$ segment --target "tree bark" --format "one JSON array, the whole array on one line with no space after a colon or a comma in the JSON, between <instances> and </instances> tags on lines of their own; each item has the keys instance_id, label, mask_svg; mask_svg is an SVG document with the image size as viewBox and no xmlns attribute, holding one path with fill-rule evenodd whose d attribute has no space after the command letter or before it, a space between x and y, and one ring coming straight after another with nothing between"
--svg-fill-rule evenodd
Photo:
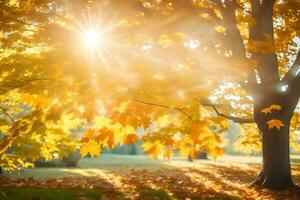
<instances>
[{"instance_id":1,"label":"tree bark","mask_svg":"<svg viewBox=\"0 0 300 200\"><path fill-rule=\"evenodd\" d=\"M261 171L257 179L254 184L264 188L273 189L284 189L290 187L294 185L291 176L291 172L289 152L289 125L285 126L284 130L276 133L277 130L267 130L264 128L260 128L261 133L262 137L262 155L263 163Z\"/></svg>"},{"instance_id":2,"label":"tree bark","mask_svg":"<svg viewBox=\"0 0 300 200\"><path fill-rule=\"evenodd\" d=\"M260 187L270 189L278 190L285 189L294 185L292 180L291 173L290 159L289 146L289 138L290 122L293 114L294 108L290 103L284 94L279 92L275 94L271 94L267 92L260 101L255 103L254 110L254 119L259 129L260 134L262 139L262 168L257 179L253 184ZM268 121L274 119L276 119L281 121L284 125L278 129L276 127L270 128L267 123ZM275 104L281 106L281 110L273 110L272 113L262 113L261 109L268 107Z\"/></svg>"},{"instance_id":3,"label":"tree bark","mask_svg":"<svg viewBox=\"0 0 300 200\"><path fill-rule=\"evenodd\" d=\"M208 159L207 154L205 151L203 151L199 153L195 158L195 159L206 160ZM189 162L193 162L193 160L191 156L188 156L188 160Z\"/></svg>"}]
</instances>

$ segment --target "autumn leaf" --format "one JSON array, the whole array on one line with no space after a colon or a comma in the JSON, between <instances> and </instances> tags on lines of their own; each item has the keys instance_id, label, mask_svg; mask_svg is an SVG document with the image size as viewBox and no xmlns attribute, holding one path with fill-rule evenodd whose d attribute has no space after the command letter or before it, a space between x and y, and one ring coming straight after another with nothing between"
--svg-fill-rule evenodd
<instances>
[{"instance_id":1,"label":"autumn leaf","mask_svg":"<svg viewBox=\"0 0 300 200\"><path fill-rule=\"evenodd\" d=\"M214 148L209 151L209 153L213 158L215 161L219 155L220 157L224 152L224 150L222 148L218 147Z\"/></svg>"},{"instance_id":2,"label":"autumn leaf","mask_svg":"<svg viewBox=\"0 0 300 200\"><path fill-rule=\"evenodd\" d=\"M95 125L93 126L97 129L102 129L104 127L108 126L110 122L111 121L107 118L103 116L96 116L94 119Z\"/></svg>"},{"instance_id":3,"label":"autumn leaf","mask_svg":"<svg viewBox=\"0 0 300 200\"><path fill-rule=\"evenodd\" d=\"M125 113L126 109L127 110L129 103L128 101L125 101L121 103L116 107L115 106L114 111L118 112L119 113Z\"/></svg>"},{"instance_id":4,"label":"autumn leaf","mask_svg":"<svg viewBox=\"0 0 300 200\"><path fill-rule=\"evenodd\" d=\"M86 131L84 135L84 137L91 139L93 136L94 138L95 133L96 134L95 130L92 130L90 129Z\"/></svg>"},{"instance_id":5,"label":"autumn leaf","mask_svg":"<svg viewBox=\"0 0 300 200\"><path fill-rule=\"evenodd\" d=\"M280 128L284 126L283 122L281 120L275 119L271 119L273 120L269 120L266 124L268 124L268 128L271 129L275 127L279 130L280 130Z\"/></svg>"},{"instance_id":6,"label":"autumn leaf","mask_svg":"<svg viewBox=\"0 0 300 200\"><path fill-rule=\"evenodd\" d=\"M88 137L84 137L79 141L82 143L86 143L90 140L89 139Z\"/></svg>"},{"instance_id":7,"label":"autumn leaf","mask_svg":"<svg viewBox=\"0 0 300 200\"><path fill-rule=\"evenodd\" d=\"M270 107L272 109L280 111L282 109L281 105L272 104Z\"/></svg>"},{"instance_id":8,"label":"autumn leaf","mask_svg":"<svg viewBox=\"0 0 300 200\"><path fill-rule=\"evenodd\" d=\"M135 134L129 134L125 136L124 141L125 144L133 144L138 140L138 136Z\"/></svg>"},{"instance_id":9,"label":"autumn leaf","mask_svg":"<svg viewBox=\"0 0 300 200\"><path fill-rule=\"evenodd\" d=\"M110 134L113 134L110 129L109 129L105 127L103 128L98 132L100 133L96 136L96 140L99 142L101 142L105 141Z\"/></svg>"},{"instance_id":10,"label":"autumn leaf","mask_svg":"<svg viewBox=\"0 0 300 200\"><path fill-rule=\"evenodd\" d=\"M157 159L159 154L162 150L163 149L163 145L157 142L154 143L146 142L142 145L143 147L145 152L150 155L154 158Z\"/></svg>"},{"instance_id":11,"label":"autumn leaf","mask_svg":"<svg viewBox=\"0 0 300 200\"><path fill-rule=\"evenodd\" d=\"M226 30L223 26L216 26L214 27L217 32L222 33L224 34Z\"/></svg>"},{"instance_id":12,"label":"autumn leaf","mask_svg":"<svg viewBox=\"0 0 300 200\"><path fill-rule=\"evenodd\" d=\"M170 116L165 114L166 115L163 115L159 117L158 118L156 122L157 126L159 127L163 127L167 126L170 122Z\"/></svg>"},{"instance_id":13,"label":"autumn leaf","mask_svg":"<svg viewBox=\"0 0 300 200\"><path fill-rule=\"evenodd\" d=\"M263 109L260 111L266 115L267 114L271 114L273 110L278 110L279 112L282 108L281 105L273 104L271 106Z\"/></svg>"},{"instance_id":14,"label":"autumn leaf","mask_svg":"<svg viewBox=\"0 0 300 200\"><path fill-rule=\"evenodd\" d=\"M174 153L173 150L169 149L166 149L163 154L163 158L166 159L170 159L171 157L171 155L172 157Z\"/></svg>"},{"instance_id":15,"label":"autumn leaf","mask_svg":"<svg viewBox=\"0 0 300 200\"><path fill-rule=\"evenodd\" d=\"M164 145L168 146L169 145L170 146L174 145L175 142L174 139L170 138L168 138L164 141Z\"/></svg>"},{"instance_id":16,"label":"autumn leaf","mask_svg":"<svg viewBox=\"0 0 300 200\"><path fill-rule=\"evenodd\" d=\"M97 156L100 156L101 151L100 146L98 142L94 140L90 140L89 142L82 146L81 150L80 151L81 156L83 157L87 155L88 153L89 155L90 153L91 157Z\"/></svg>"}]
</instances>

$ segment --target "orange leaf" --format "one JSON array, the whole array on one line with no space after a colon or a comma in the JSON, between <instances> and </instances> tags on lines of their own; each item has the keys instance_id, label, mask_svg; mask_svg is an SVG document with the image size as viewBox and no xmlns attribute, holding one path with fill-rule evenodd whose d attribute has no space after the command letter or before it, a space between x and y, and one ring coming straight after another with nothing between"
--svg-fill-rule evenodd
<instances>
[{"instance_id":1,"label":"orange leaf","mask_svg":"<svg viewBox=\"0 0 300 200\"><path fill-rule=\"evenodd\" d=\"M84 137L91 139L96 133L94 130L88 129L90 130L86 131Z\"/></svg>"},{"instance_id":2,"label":"orange leaf","mask_svg":"<svg viewBox=\"0 0 300 200\"><path fill-rule=\"evenodd\" d=\"M269 107L265 108L260 111L265 114L272 113L272 109Z\"/></svg>"},{"instance_id":3,"label":"orange leaf","mask_svg":"<svg viewBox=\"0 0 300 200\"><path fill-rule=\"evenodd\" d=\"M282 108L281 105L273 104L269 107L265 108L261 110L262 113L267 114L271 114L273 110L278 110L279 112Z\"/></svg>"},{"instance_id":4,"label":"orange leaf","mask_svg":"<svg viewBox=\"0 0 300 200\"><path fill-rule=\"evenodd\" d=\"M164 140L164 145L168 146L169 144L170 146L174 145L175 142L174 139L170 138L167 138L165 142Z\"/></svg>"},{"instance_id":5,"label":"orange leaf","mask_svg":"<svg viewBox=\"0 0 300 200\"><path fill-rule=\"evenodd\" d=\"M105 141L107 137L110 137L108 136L113 133L110 133L112 131L105 127L103 128L99 131L99 133L96 137L96 139L98 142Z\"/></svg>"},{"instance_id":6,"label":"orange leaf","mask_svg":"<svg viewBox=\"0 0 300 200\"><path fill-rule=\"evenodd\" d=\"M85 137L84 137L79 141L82 143L87 143L89 140L89 138Z\"/></svg>"},{"instance_id":7,"label":"orange leaf","mask_svg":"<svg viewBox=\"0 0 300 200\"><path fill-rule=\"evenodd\" d=\"M125 136L124 143L127 144L133 144L137 141L138 137L136 134L129 134Z\"/></svg>"},{"instance_id":8,"label":"orange leaf","mask_svg":"<svg viewBox=\"0 0 300 200\"><path fill-rule=\"evenodd\" d=\"M283 122L277 119L271 119L273 120L269 120L266 124L268 124L268 128L271 129L275 127L279 130L280 130L280 128L284 126Z\"/></svg>"},{"instance_id":9,"label":"orange leaf","mask_svg":"<svg viewBox=\"0 0 300 200\"><path fill-rule=\"evenodd\" d=\"M269 107L272 109L280 111L282 109L281 105L273 104Z\"/></svg>"}]
</instances>

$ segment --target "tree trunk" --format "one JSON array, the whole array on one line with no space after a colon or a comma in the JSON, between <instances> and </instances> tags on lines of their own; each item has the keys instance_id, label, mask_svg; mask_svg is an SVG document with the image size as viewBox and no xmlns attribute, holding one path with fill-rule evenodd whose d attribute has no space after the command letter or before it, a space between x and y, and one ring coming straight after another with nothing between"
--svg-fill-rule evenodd
<instances>
[{"instance_id":1,"label":"tree trunk","mask_svg":"<svg viewBox=\"0 0 300 200\"><path fill-rule=\"evenodd\" d=\"M276 129L266 130L264 128L260 128L261 133L262 137L262 157L263 163L262 168L257 180L256 179L255 184L261 187L271 189L284 189L293 186L291 175L290 159L289 154L289 127L287 124L283 131L277 131Z\"/></svg>"},{"instance_id":2,"label":"tree trunk","mask_svg":"<svg viewBox=\"0 0 300 200\"><path fill-rule=\"evenodd\" d=\"M285 98L281 98L284 96L271 95L266 97L264 102L260 102L259 104L255 105L254 112L254 118L256 123L257 123L262 140L262 168L260 173L257 179L254 183L254 185L264 188L278 190L285 189L294 185L291 176L291 171L289 149L289 139L290 121L293 114L293 109L290 104L287 103ZM281 110L274 110L270 113L262 113L261 109L268 107L275 104L281 106ZM285 125L278 128L274 127L272 128L268 126L268 122L275 119L280 121Z\"/></svg>"},{"instance_id":3,"label":"tree trunk","mask_svg":"<svg viewBox=\"0 0 300 200\"><path fill-rule=\"evenodd\" d=\"M207 153L204 151L200 152L195 158L196 159L205 160L209 159L207 157ZM189 162L193 162L193 160L191 156L188 156L188 160Z\"/></svg>"}]
</instances>

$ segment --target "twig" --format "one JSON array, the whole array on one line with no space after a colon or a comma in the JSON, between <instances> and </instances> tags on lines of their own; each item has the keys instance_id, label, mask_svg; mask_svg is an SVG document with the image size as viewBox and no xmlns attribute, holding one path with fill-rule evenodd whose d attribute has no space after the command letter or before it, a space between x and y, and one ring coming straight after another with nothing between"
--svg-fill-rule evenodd
<instances>
[{"instance_id":1,"label":"twig","mask_svg":"<svg viewBox=\"0 0 300 200\"><path fill-rule=\"evenodd\" d=\"M10 121L14 123L15 122L11 115L6 111L8 109L6 109L1 106L0 107L0 108L5 115L10 119Z\"/></svg>"},{"instance_id":2,"label":"twig","mask_svg":"<svg viewBox=\"0 0 300 200\"><path fill-rule=\"evenodd\" d=\"M136 100L134 102L145 104L153 106L155 106L168 109L172 109L180 112L186 116L188 118L192 120L194 119L189 115L189 114L184 111L184 108L173 107L164 105L157 104L155 103L148 102Z\"/></svg>"},{"instance_id":3,"label":"twig","mask_svg":"<svg viewBox=\"0 0 300 200\"><path fill-rule=\"evenodd\" d=\"M209 103L199 102L204 106L209 106L213 108L217 115L218 115L225 118L233 121L234 122L243 124L241 123L255 123L254 119L250 118L252 119L246 119L232 116L226 115L222 113L218 110L216 105L211 103Z\"/></svg>"},{"instance_id":4,"label":"twig","mask_svg":"<svg viewBox=\"0 0 300 200\"><path fill-rule=\"evenodd\" d=\"M18 85L12 85L0 84L0 87L12 88L1 92L0 91L0 95L1 95L5 94L11 91L26 85L35 81L44 81L49 80L51 79L46 79L39 78L35 79L30 79L21 81Z\"/></svg>"}]
</instances>

